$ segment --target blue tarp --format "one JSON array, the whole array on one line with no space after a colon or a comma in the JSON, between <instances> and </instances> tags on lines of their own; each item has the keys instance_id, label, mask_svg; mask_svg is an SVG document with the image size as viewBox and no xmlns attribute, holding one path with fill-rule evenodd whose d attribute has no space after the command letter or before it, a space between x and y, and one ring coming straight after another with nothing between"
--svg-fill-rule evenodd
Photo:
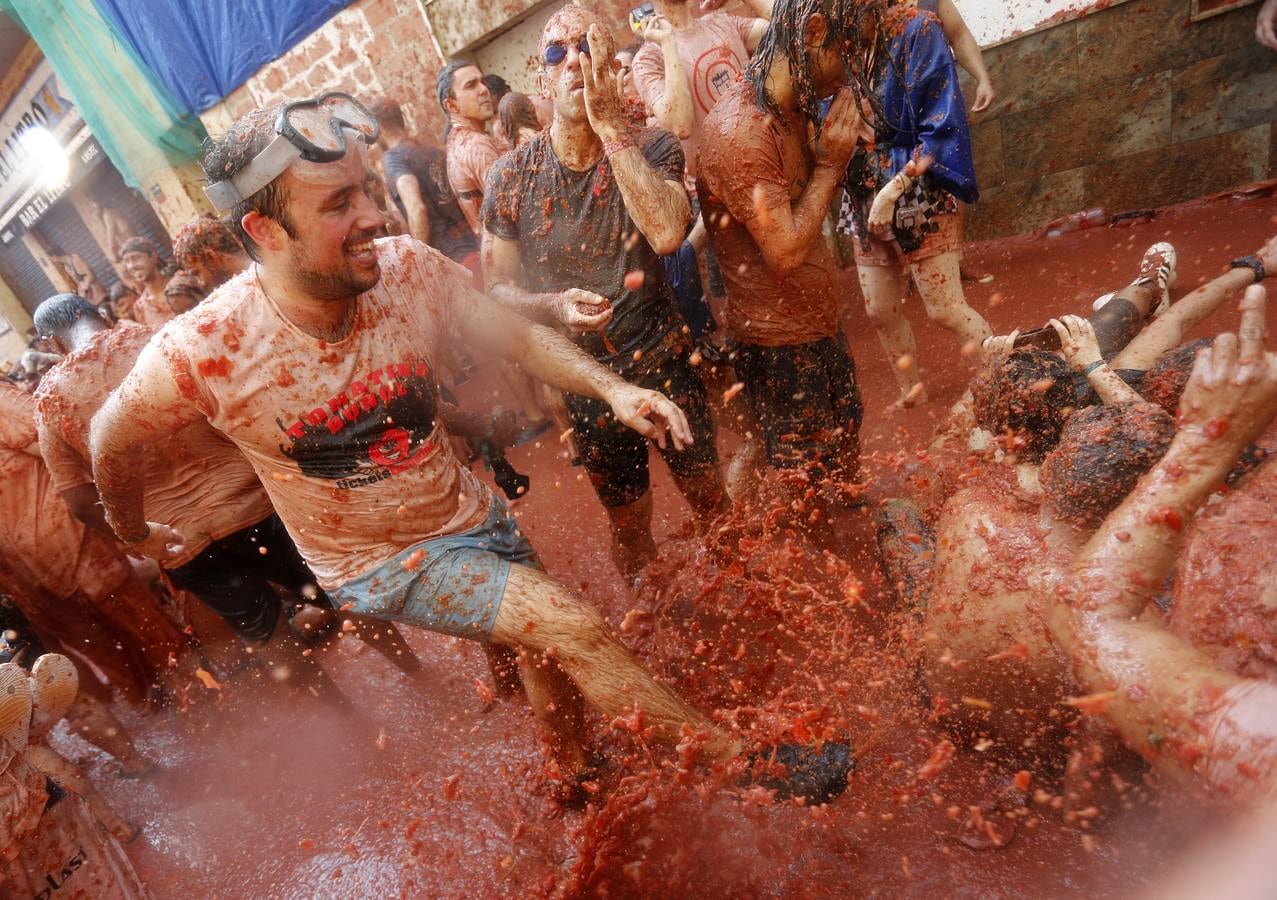
<instances>
[{"instance_id":1,"label":"blue tarp","mask_svg":"<svg viewBox=\"0 0 1277 900\"><path fill-rule=\"evenodd\" d=\"M352 0L93 0L105 20L128 43L159 81L190 109L199 113L214 105L251 77L263 64L275 60L347 5Z\"/></svg>"}]
</instances>

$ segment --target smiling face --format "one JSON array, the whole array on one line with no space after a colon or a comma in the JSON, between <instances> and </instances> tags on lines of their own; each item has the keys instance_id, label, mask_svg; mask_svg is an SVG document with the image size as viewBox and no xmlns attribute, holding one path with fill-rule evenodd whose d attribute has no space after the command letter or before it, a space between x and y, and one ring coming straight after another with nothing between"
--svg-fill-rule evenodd
<instances>
[{"instance_id":1,"label":"smiling face","mask_svg":"<svg viewBox=\"0 0 1277 900\"><path fill-rule=\"evenodd\" d=\"M453 97L446 101L447 110L454 116L473 121L488 122L495 114L495 109L490 92L483 79L483 74L477 67L468 66L458 70L454 75L452 87Z\"/></svg>"},{"instance_id":2,"label":"smiling face","mask_svg":"<svg viewBox=\"0 0 1277 900\"><path fill-rule=\"evenodd\" d=\"M568 121L578 122L587 120L584 96L584 83L581 71L579 46L590 26L597 21L592 15L580 7L566 6L548 20L540 42L541 64L539 79L542 93L553 103L556 115ZM554 65L547 64L544 58L545 49L552 45L560 46L567 52L562 61Z\"/></svg>"},{"instance_id":3,"label":"smiling face","mask_svg":"<svg viewBox=\"0 0 1277 900\"><path fill-rule=\"evenodd\" d=\"M154 255L143 251L131 251L123 255L121 262L127 277L136 282L149 282L157 272L158 260Z\"/></svg>"},{"instance_id":4,"label":"smiling face","mask_svg":"<svg viewBox=\"0 0 1277 900\"><path fill-rule=\"evenodd\" d=\"M280 179L285 194L289 229L271 222L269 239L263 242L263 264L269 268L281 265L287 267L289 280L318 300L344 300L373 288L380 278L378 255L372 240L386 223L370 192L375 176L367 169L362 152L349 152L340 161L324 164L296 163Z\"/></svg>"}]
</instances>

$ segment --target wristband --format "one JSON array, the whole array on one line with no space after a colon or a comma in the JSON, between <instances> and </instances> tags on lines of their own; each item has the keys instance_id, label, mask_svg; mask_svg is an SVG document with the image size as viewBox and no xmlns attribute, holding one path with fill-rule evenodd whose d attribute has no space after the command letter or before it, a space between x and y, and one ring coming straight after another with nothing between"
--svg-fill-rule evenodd
<instances>
[{"instance_id":1,"label":"wristband","mask_svg":"<svg viewBox=\"0 0 1277 900\"><path fill-rule=\"evenodd\" d=\"M1085 377L1089 377L1090 374L1100 367L1106 364L1105 360L1101 358L1089 364L1084 368L1082 373Z\"/></svg>"},{"instance_id":2,"label":"wristband","mask_svg":"<svg viewBox=\"0 0 1277 900\"><path fill-rule=\"evenodd\" d=\"M151 530L149 523L144 523L143 529L139 537L127 539L117 531L117 537L127 546L132 546L142 542L150 536Z\"/></svg>"},{"instance_id":3,"label":"wristband","mask_svg":"<svg viewBox=\"0 0 1277 900\"><path fill-rule=\"evenodd\" d=\"M602 139L602 143L604 155L609 159L617 153L625 149L636 146L628 134L614 140Z\"/></svg>"},{"instance_id":4,"label":"wristband","mask_svg":"<svg viewBox=\"0 0 1277 900\"><path fill-rule=\"evenodd\" d=\"M1267 274L1262 261L1255 255L1250 255L1235 259L1230 262L1230 268L1249 268L1253 270L1254 274L1254 283L1260 283L1266 278Z\"/></svg>"}]
</instances>

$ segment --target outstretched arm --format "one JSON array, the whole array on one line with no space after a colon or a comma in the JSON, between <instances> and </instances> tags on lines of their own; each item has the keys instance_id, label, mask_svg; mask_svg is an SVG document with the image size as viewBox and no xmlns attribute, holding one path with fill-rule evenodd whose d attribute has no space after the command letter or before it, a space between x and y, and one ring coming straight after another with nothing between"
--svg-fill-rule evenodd
<instances>
[{"instance_id":1,"label":"outstretched arm","mask_svg":"<svg viewBox=\"0 0 1277 900\"><path fill-rule=\"evenodd\" d=\"M1277 415L1277 355L1263 352L1265 293L1257 286L1246 293L1239 335L1222 334L1200 354L1181 402L1179 431L1165 456L1080 551L1071 574L1052 592L1059 601L1047 615L1053 637L1070 656L1073 672L1124 739L1161 771L1178 781L1206 785L1238 801L1277 788L1277 686L1234 676L1157 623L1137 618L1171 570L1187 523L1232 467L1244 447Z\"/></svg>"},{"instance_id":2,"label":"outstretched arm","mask_svg":"<svg viewBox=\"0 0 1277 900\"><path fill-rule=\"evenodd\" d=\"M560 292L531 292L522 287L522 268L519 242L498 237L485 227L483 231L482 251L485 286L492 298L506 307L534 321L551 322L557 321L577 332L597 331L603 328L612 317L611 301L595 293L575 288Z\"/></svg>"},{"instance_id":3,"label":"outstretched arm","mask_svg":"<svg viewBox=\"0 0 1277 900\"><path fill-rule=\"evenodd\" d=\"M616 81L610 73L615 50L610 35L596 23L589 28L590 56L580 56L587 112L591 126L602 142L627 211L640 232L658 255L667 255L676 251L683 241L691 213L690 202L682 182L669 180L655 170L634 141L623 114Z\"/></svg>"},{"instance_id":4,"label":"outstretched arm","mask_svg":"<svg viewBox=\"0 0 1277 900\"><path fill-rule=\"evenodd\" d=\"M190 396L196 390L190 371L174 372L164 357L165 349L152 342L143 351L131 372L94 417L89 435L93 473L108 524L133 554L163 561L181 550L182 536L164 523L146 522L143 512L145 481L144 450L147 445L159 443L204 416ZM189 383L189 391L179 390L179 379Z\"/></svg>"},{"instance_id":5,"label":"outstretched arm","mask_svg":"<svg viewBox=\"0 0 1277 900\"><path fill-rule=\"evenodd\" d=\"M1160 355L1182 343L1185 334L1215 311L1232 296L1254 282L1254 271L1249 268L1233 269L1193 291L1171 305L1169 309L1143 329L1112 361L1113 368L1149 369ZM1268 274L1277 274L1277 236L1270 240L1256 253Z\"/></svg>"},{"instance_id":6,"label":"outstretched arm","mask_svg":"<svg viewBox=\"0 0 1277 900\"><path fill-rule=\"evenodd\" d=\"M514 362L533 376L561 390L608 402L619 421L664 447L667 433L678 450L693 443L690 427L680 408L661 393L636 387L590 357L553 329L534 323L475 292L459 326L464 340L480 349Z\"/></svg>"},{"instance_id":7,"label":"outstretched arm","mask_svg":"<svg viewBox=\"0 0 1277 900\"><path fill-rule=\"evenodd\" d=\"M1106 405L1125 403L1144 403L1143 398L1120 378L1103 359L1092 323L1077 315L1068 315L1048 322L1061 339L1061 354L1070 365L1082 372L1102 403Z\"/></svg>"}]
</instances>

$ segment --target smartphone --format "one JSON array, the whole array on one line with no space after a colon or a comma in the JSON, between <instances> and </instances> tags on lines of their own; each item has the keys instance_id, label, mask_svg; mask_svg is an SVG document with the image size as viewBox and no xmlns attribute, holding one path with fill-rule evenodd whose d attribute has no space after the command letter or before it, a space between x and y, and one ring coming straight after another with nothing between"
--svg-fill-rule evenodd
<instances>
[{"instance_id":1,"label":"smartphone","mask_svg":"<svg viewBox=\"0 0 1277 900\"><path fill-rule=\"evenodd\" d=\"M630 11L629 16L629 23L632 30L637 34L641 34L645 20L655 15L655 10L653 4L648 2Z\"/></svg>"},{"instance_id":2,"label":"smartphone","mask_svg":"<svg viewBox=\"0 0 1277 900\"><path fill-rule=\"evenodd\" d=\"M1040 328L1024 332L1017 336L1013 346L1017 348L1028 346L1049 350L1059 350L1061 346L1060 336L1052 326L1045 326Z\"/></svg>"}]
</instances>

